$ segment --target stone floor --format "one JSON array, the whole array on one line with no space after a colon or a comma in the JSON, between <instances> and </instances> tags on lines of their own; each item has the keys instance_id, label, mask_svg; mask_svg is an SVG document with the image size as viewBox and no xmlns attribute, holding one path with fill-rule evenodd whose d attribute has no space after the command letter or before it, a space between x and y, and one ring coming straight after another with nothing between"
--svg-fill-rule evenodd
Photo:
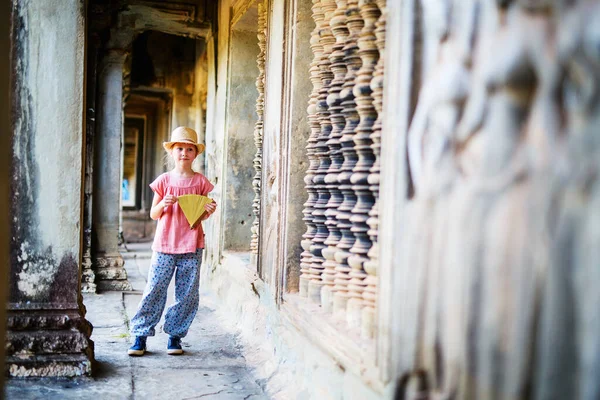
<instances>
[{"instance_id":1,"label":"stone floor","mask_svg":"<svg viewBox=\"0 0 600 400\"><path fill-rule=\"evenodd\" d=\"M167 335L162 332L162 320L157 329L157 335L148 339L148 352L142 357L128 357L127 350L133 341L128 332L128 324L141 298L150 261L151 252L147 243L128 244L123 250L128 276L134 290L130 292L107 292L100 294L84 294L84 303L87 308L87 317L94 327L92 338L95 344L95 354L97 362L95 377L66 380L8 380L5 394L7 399L177 399L268 399L253 376L252 370L246 363L242 350L236 339L236 333L226 329L218 320L207 296L202 296L200 309L188 334L182 342L185 353L180 356L169 356L166 352ZM173 281L170 288L169 304L172 300Z\"/></svg>"}]
</instances>

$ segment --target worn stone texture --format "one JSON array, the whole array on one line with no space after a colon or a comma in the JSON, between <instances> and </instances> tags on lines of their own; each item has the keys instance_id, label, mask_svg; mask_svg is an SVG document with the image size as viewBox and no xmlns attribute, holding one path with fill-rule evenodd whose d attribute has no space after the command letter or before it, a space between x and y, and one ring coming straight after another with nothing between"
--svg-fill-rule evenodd
<instances>
[{"instance_id":1,"label":"worn stone texture","mask_svg":"<svg viewBox=\"0 0 600 400\"><path fill-rule=\"evenodd\" d=\"M600 384L592 376L600 364L598 348L598 310L587 305L596 303L597 266L590 263L600 240L596 210L598 139L598 55L600 8L597 2L462 2L422 0L404 8L414 20L403 27L402 34L413 38L415 50L404 53L411 75L398 75L411 89L406 140L409 168L399 162L387 164L408 171L409 184L396 203L402 228L395 243L403 257L394 264L403 280L399 302L402 327L397 341L403 345L398 361L402 380L398 394L403 397L480 399L484 398L589 399L600 396Z\"/></svg>"},{"instance_id":2,"label":"worn stone texture","mask_svg":"<svg viewBox=\"0 0 600 400\"><path fill-rule=\"evenodd\" d=\"M96 286L100 290L131 290L131 285L128 281L127 273L124 267L124 261L121 255L106 255L98 254L94 257L95 265Z\"/></svg>"},{"instance_id":3,"label":"worn stone texture","mask_svg":"<svg viewBox=\"0 0 600 400\"><path fill-rule=\"evenodd\" d=\"M13 331L27 331L33 328L38 328L44 330L55 330L62 329L69 330L78 328L82 328L91 332L89 325L81 317L78 312L70 312L58 309L56 310L47 310L37 311L33 310L21 311L12 311L7 317L7 326Z\"/></svg>"},{"instance_id":4,"label":"worn stone texture","mask_svg":"<svg viewBox=\"0 0 600 400\"><path fill-rule=\"evenodd\" d=\"M207 109L212 111L207 112L206 131L206 176L215 186L212 193L212 197L219 205L218 211L203 223L205 235L206 253L206 260L212 263L220 259L222 252L222 235L221 226L224 222L222 211L224 207L225 193L224 188L225 150L222 138L226 137L226 121L228 85L228 79L225 67L229 61L230 54L229 49L231 10L232 1L224 0L219 6L219 10L216 16L219 30L207 38L208 76ZM252 209L248 209L249 215Z\"/></svg>"},{"instance_id":5,"label":"worn stone texture","mask_svg":"<svg viewBox=\"0 0 600 400\"><path fill-rule=\"evenodd\" d=\"M372 384L379 396L391 395L390 388L397 385L399 398L596 398L600 390L592 376L599 364L597 340L596 269L591 270L598 241L596 202L597 173L598 57L598 4L594 1L441 1L419 0L402 2L313 0L313 11L317 27L311 40L315 57L310 76L315 86L307 111L314 133L309 140L309 157L306 248L303 254L300 292L318 301L327 229L335 222L326 215L328 158L322 150L336 149L327 134L332 118L323 101L337 105L325 92L334 87L332 28L342 37L340 21L334 18L336 7L348 7L345 14L352 39L346 39L345 60L355 71L346 75L346 87L356 96L345 105L345 158L351 161L344 182L349 197L344 220L347 237L338 258L349 264L335 270L339 291L354 294L355 303L368 302L368 313L354 313L350 324L358 326L356 317L370 319L363 327L364 336L374 338L378 380L348 375L348 382ZM280 96L286 59L278 54L266 60L265 106L262 169L259 270L251 269L245 255L208 250L209 269L203 279L250 338L266 338L291 365L305 365L291 349L296 347L304 356L323 346L302 341L279 324L286 301L279 296L282 284L274 271L281 267L281 240L285 240L279 221L283 204L298 200L285 196L285 186L277 181L289 147L282 144ZM269 48L284 48L284 1L271 4ZM303 370L309 380L302 395L326 398L342 380L330 368L325 383ZM217 140L222 133L219 110L212 128L215 159L208 172L222 177L220 151L227 153L227 144ZM226 83L228 59L221 53L217 62L219 85ZM214 245L224 235L218 217L212 226ZM367 79L371 74L379 79L383 66L375 53L385 54L385 82ZM381 129L381 167L377 166L377 129ZM228 48L228 34L219 32L219 50ZM222 23L231 17L227 1L220 12ZM279 368L264 360L264 377ZM362 284L361 263L372 278ZM217 88L215 106L227 101ZM379 190L376 212L368 213ZM276 387L281 375L275 374L269 382ZM290 337L295 345L282 350ZM378 263L366 265L365 256ZM364 178L367 171L379 176ZM379 247L369 247L376 238Z\"/></svg>"},{"instance_id":6,"label":"worn stone texture","mask_svg":"<svg viewBox=\"0 0 600 400\"><path fill-rule=\"evenodd\" d=\"M121 185L122 172L120 159L122 143L123 107L123 69L126 55L122 50L113 49L102 56L99 62L96 134L97 139L94 148L94 171L93 204L93 239L92 246L93 268L96 275L97 285L102 278L98 276L101 269L108 267L113 280L115 275L126 281L126 274L123 268L123 262L119 253L120 217Z\"/></svg>"},{"instance_id":7,"label":"worn stone texture","mask_svg":"<svg viewBox=\"0 0 600 400\"><path fill-rule=\"evenodd\" d=\"M294 281L298 281L298 256L300 252L299 239L304 230L298 216L305 198L299 198L304 190L303 174L308 165L304 148L308 132L306 103L311 86L308 70L310 49L306 36L314 27L310 11L310 2L300 2L297 14L293 12L291 3L276 1L271 4L267 42L267 49L282 48L291 52L282 57L277 53L266 60L266 70L262 172L260 236L258 234L260 263L257 271L249 253L219 251L219 238L229 235L228 229L222 229L220 220L227 217L219 211L205 222L207 245L205 267L202 272L202 284L211 292L219 305L222 318L242 330L242 339L253 352L248 355L248 360L257 366L257 371L269 394L275 398L351 398L374 399L389 395L390 386L384 386L374 378L375 371L367 378L360 373L368 369L368 365L334 357L327 348L327 340L335 340L333 335L320 339L306 333L310 326L298 327L279 305L287 290L295 291ZM222 138L221 106L227 102L222 86L227 84L229 56L230 34L222 29L231 17L228 3L224 2L220 7L219 54L215 75L209 74L209 89L214 84L216 88L212 105L215 111L214 120L207 123L208 151L208 176L224 177L226 164L218 156L228 152L227 144ZM281 285L287 278L290 282L287 287Z\"/></svg>"},{"instance_id":8,"label":"worn stone texture","mask_svg":"<svg viewBox=\"0 0 600 400\"><path fill-rule=\"evenodd\" d=\"M311 15L310 2L298 2L296 13L289 13L287 24L295 27L293 33L287 33L286 46L286 51L292 55L292 63L287 68L286 72L288 89L282 105L283 109L287 111L282 122L282 149L289 149L280 174L281 190L290 199L295 199L283 203L280 221L283 242L279 249L282 268L277 271L285 283L285 290L293 292L298 290L300 270L300 260L302 235L305 231L305 226L301 223L303 204L307 198L304 179L309 164L307 154L306 145L310 132L306 108L312 87L309 70L311 58L310 54L310 44L305 38L310 37L310 33L315 27Z\"/></svg>"},{"instance_id":9,"label":"worn stone texture","mask_svg":"<svg viewBox=\"0 0 600 400\"><path fill-rule=\"evenodd\" d=\"M91 256L87 256L82 258L82 263L81 282L82 292L87 293L95 293L96 291L95 275L92 268L93 262L92 264Z\"/></svg>"},{"instance_id":10,"label":"worn stone texture","mask_svg":"<svg viewBox=\"0 0 600 400\"><path fill-rule=\"evenodd\" d=\"M18 357L11 357L9 356L5 359L7 375L12 378L43 378L48 377L61 378L70 378L79 377L85 375L91 375L92 371L92 363L88 357L79 355L72 356L67 354L52 358L48 357L43 357L39 359L29 359L24 361Z\"/></svg>"},{"instance_id":11,"label":"worn stone texture","mask_svg":"<svg viewBox=\"0 0 600 400\"><path fill-rule=\"evenodd\" d=\"M251 235L251 229L253 221L252 206L254 198L254 194L249 185L255 173L253 161L255 155L254 134L254 126L257 120L256 111L256 100L258 93L255 83L259 70L256 64L256 60L260 50L257 37L257 28L258 20L254 20L255 30L241 31L234 28L231 37L231 65L229 85L228 118L226 146L227 150L224 183L227 195L222 205L224 214L224 223L223 230L228 233L223 236L223 248L236 251L246 251L250 249Z\"/></svg>"},{"instance_id":12,"label":"worn stone texture","mask_svg":"<svg viewBox=\"0 0 600 400\"><path fill-rule=\"evenodd\" d=\"M63 376L90 375L94 344L88 339L92 328L84 318L85 312L80 302L79 283L79 265L81 257L82 174L84 75L85 16L84 4L57 0L43 3L28 1L14 3L12 13L13 44L12 61L13 84L12 91L13 157L11 188L12 202L11 263L8 329L6 344L7 359L6 372L14 376Z\"/></svg>"},{"instance_id":13,"label":"worn stone texture","mask_svg":"<svg viewBox=\"0 0 600 400\"><path fill-rule=\"evenodd\" d=\"M6 134L0 136L0 175L5 178L0 180L0 214L0 259L0 276L9 276L10 265L9 261L10 213L10 180L6 178L10 175L10 165L12 157L10 144L12 135ZM0 25L2 30L0 34L0 53L9 54L11 50L10 32L11 28L11 5L8 1L0 4ZM0 104L10 104L11 95L10 80L11 60L6 56L0 63L0 92L2 96ZM11 132L10 119L10 112L8 107L0 107L0 129L4 132ZM0 333L4 334L6 330L6 307L0 307ZM4 299L8 298L8 291L9 283L7 279L3 279L0 283L0 298ZM0 370L4 370L4 361L5 352L4 347L0 345ZM4 383L4 376L0 374L0 388Z\"/></svg>"},{"instance_id":14,"label":"worn stone texture","mask_svg":"<svg viewBox=\"0 0 600 400\"><path fill-rule=\"evenodd\" d=\"M272 93L273 95L266 95L264 108L263 144L261 203L260 241L259 246L261 252L259 269L262 279L266 282L275 282L277 269L280 262L279 257L279 249L281 234L279 223L281 208L281 179L279 174L281 169L281 135L283 79L283 63L281 57L269 57L265 62L266 78L265 93ZM268 49L284 48L284 17L285 7L283 1L271 3L268 31L269 35L266 39Z\"/></svg>"},{"instance_id":15,"label":"worn stone texture","mask_svg":"<svg viewBox=\"0 0 600 400\"><path fill-rule=\"evenodd\" d=\"M80 176L82 143L80 134L82 129L81 123L83 91L83 21L80 7L73 7L64 13L64 21L72 21L69 27L62 26L52 35L47 35L46 30L57 25L51 10L58 4L43 4L24 3L14 9L13 14L16 21L13 30L19 41L15 46L15 57L19 62L13 61L13 74L20 79L14 82L14 92L13 124L14 130L13 149L14 155L11 190L13 197L13 238L11 247L14 275L19 277L12 282L11 298L43 299L47 301L51 296L51 286L62 262L65 268L73 268L69 273L76 273L79 253L79 229L81 181ZM56 108L48 106L60 101L64 112L60 117ZM59 46L61 39L66 37L75 38L70 45ZM60 62L55 62L54 48L61 49ZM48 79L51 74L60 72L64 79ZM33 17L44 21L42 26L30 23ZM76 297L72 296L71 302L75 302Z\"/></svg>"},{"instance_id":16,"label":"worn stone texture","mask_svg":"<svg viewBox=\"0 0 600 400\"><path fill-rule=\"evenodd\" d=\"M166 354L167 335L160 331L161 322L156 336L148 339L148 351L145 356L136 358L126 355L132 340L128 333L128 322L135 312L146 283L145 279L150 266L149 243L132 244L129 252L125 253L125 265L134 290L126 293L112 291L99 294L84 294L84 301L88 310L88 318L94 326L92 338L95 343L96 360L93 378L53 379L11 379L5 389L5 397L10 400L39 398L66 399L96 398L101 399L178 399L203 397L221 399L267 399L245 357L245 350L241 345L236 333L220 321L207 297L201 297L201 306L188 335L183 339L184 355L175 357ZM169 289L168 307L173 301L173 284ZM63 359L62 371L67 371L69 367ZM72 363L76 366L77 360L72 356ZM14 373L25 372L15 368ZM44 368L50 369L55 367L51 365Z\"/></svg>"},{"instance_id":17,"label":"worn stone texture","mask_svg":"<svg viewBox=\"0 0 600 400\"><path fill-rule=\"evenodd\" d=\"M237 329L241 331L240 340L247 352L245 356L249 364L254 366L258 378L270 397L278 399L322 399L326 398L347 399L368 399L390 398L391 387L374 389L344 363L333 358L323 347L304 335L285 313L277 307L269 287L262 282L252 267L249 257L241 257L235 254L226 254L221 264L213 270L207 268L203 270L202 282L205 287L210 289L211 296L219 306L218 311L221 320L233 329ZM365 366L356 365L358 371Z\"/></svg>"}]
</instances>

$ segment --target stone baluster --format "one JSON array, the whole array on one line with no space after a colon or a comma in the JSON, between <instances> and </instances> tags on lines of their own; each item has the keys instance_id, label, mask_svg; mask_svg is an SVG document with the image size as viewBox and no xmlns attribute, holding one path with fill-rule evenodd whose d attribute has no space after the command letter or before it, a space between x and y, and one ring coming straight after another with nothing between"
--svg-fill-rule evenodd
<instances>
[{"instance_id":1,"label":"stone baluster","mask_svg":"<svg viewBox=\"0 0 600 400\"><path fill-rule=\"evenodd\" d=\"M313 19L315 22L315 28L312 32L310 42L314 57L310 67L310 78L313 85L313 89L311 93L307 110L309 123L311 131L306 149L309 162L309 166L304 180L308 194L308 200L304 203L303 220L307 226L307 231L303 234L301 244L304 251L301 254L301 266L300 285L299 290L300 296L307 297L309 282L319 280L320 274L313 275L311 271L312 260L313 256L310 250L317 231L313 216L314 211L318 196L313 180L319 165L319 160L316 155L316 146L321 128L317 114L317 101L319 90L322 84L320 78L318 62L323 51L319 38L319 32L321 28L323 17L321 10L321 0L313 0Z\"/></svg>"},{"instance_id":2,"label":"stone baluster","mask_svg":"<svg viewBox=\"0 0 600 400\"><path fill-rule=\"evenodd\" d=\"M359 5L364 24L358 43L359 49L358 53L362 61L362 66L358 73L354 90L354 94L360 121L354 137L355 149L358 154L358 160L353 170L353 174L351 178L352 188L357 193L357 202L352 212L352 230L356 239L350 251L348 262L352 269L349 275L351 279L348 286L350 298L348 302L347 321L351 327L360 327L360 320L363 303L363 294L366 284L364 280L367 275L363 268L363 263L368 260L368 253L372 244L368 234L369 227L367 223L368 218L375 201L369 186L368 177L375 160L371 146L372 142L373 125L377 118L377 114L373 101L371 86L371 82L379 56L376 43L375 24L381 13L374 0L360 0Z\"/></svg>"},{"instance_id":3,"label":"stone baluster","mask_svg":"<svg viewBox=\"0 0 600 400\"><path fill-rule=\"evenodd\" d=\"M254 136L255 143L257 150L253 163L256 172L252 183L255 194L253 202L253 213L255 217L251 230L252 231L251 246L251 252L254 260L258 256L259 236L260 206L261 191L262 161L263 126L264 96L265 67L266 47L266 38L267 18L265 5L260 1L258 4L258 30L257 35L260 52L257 58L257 63L259 71L259 75L256 81L256 86L259 94L256 102L257 120L255 125Z\"/></svg>"},{"instance_id":4,"label":"stone baluster","mask_svg":"<svg viewBox=\"0 0 600 400\"><path fill-rule=\"evenodd\" d=\"M378 283L379 247L378 243L379 205L380 160L383 100L385 35L386 31L386 0L376 0L381 13L376 25L375 34L377 38L377 46L379 53L379 58L371 84L373 103L377 112L378 116L373 126L373 131L371 138L373 142L371 146L375 159L368 178L368 183L375 199L375 204L369 214L368 224L370 228L368 234L372 242L372 246L368 253L369 260L363 263L364 270L368 274L365 280L366 286L363 293L363 306L361 317L361 336L367 338L375 338L377 325L376 318L376 306L378 291Z\"/></svg>"},{"instance_id":5,"label":"stone baluster","mask_svg":"<svg viewBox=\"0 0 600 400\"><path fill-rule=\"evenodd\" d=\"M323 50L318 62L320 79L322 83L318 93L317 104L317 114L321 129L316 146L316 154L319 160L319 166L313 179L318 195L318 199L313 212L313 220L317 228L310 251L313 255L311 269L313 275L319 275L319 280L313 279L309 284L309 297L315 302L320 303L320 296L323 283L321 275L324 268L323 264L325 260L321 251L326 247L325 242L330 233L326 224L327 219L325 214L330 197L330 193L325 180L331 161L327 144L332 127L327 99L333 75L329 58L333 50L335 40L330 27L330 21L335 10L335 0L321 0L321 10L323 17L320 33L320 40Z\"/></svg>"},{"instance_id":6,"label":"stone baluster","mask_svg":"<svg viewBox=\"0 0 600 400\"><path fill-rule=\"evenodd\" d=\"M344 199L338 184L338 178L343 162L343 158L340 141L345 123L340 94L347 70L344 60L344 54L343 49L348 35L345 12L347 0L336 0L337 7L330 24L336 41L330 56L331 68L334 76L327 99L327 104L329 108L332 128L327 144L329 148L331 163L325 178L325 182L330 193L330 197L325 214L329 235L324 243L327 247L322 252L325 259L322 277L323 285L321 292L321 303L324 310L328 312L332 312L333 302L333 290L336 271L335 272L336 263L334 257L337 245L341 238L341 234L337 220L338 209Z\"/></svg>"},{"instance_id":7,"label":"stone baluster","mask_svg":"<svg viewBox=\"0 0 600 400\"><path fill-rule=\"evenodd\" d=\"M356 196L350 181L351 175L358 158L354 146L354 138L355 130L360 120L357 112L353 91L357 74L362 64L361 58L359 57L357 41L361 30L364 24L359 12L358 0L348 0L346 14L349 34L343 49L347 71L340 95L343 109L342 113L345 119L345 125L340 141L344 159L338 179L339 187L343 196L343 203L338 207L337 220L342 237L337 246L337 250L335 254L336 266L334 293L334 303L333 307L336 314L345 313L348 297L348 286L350 267L348 263L349 251L352 247L355 240L350 219L352 215L352 211L356 203Z\"/></svg>"}]
</instances>

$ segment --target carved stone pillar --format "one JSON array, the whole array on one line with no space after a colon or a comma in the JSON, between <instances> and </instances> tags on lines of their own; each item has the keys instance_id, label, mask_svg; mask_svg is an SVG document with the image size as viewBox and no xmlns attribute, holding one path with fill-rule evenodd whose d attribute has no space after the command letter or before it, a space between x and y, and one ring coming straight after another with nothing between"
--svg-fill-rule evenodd
<instances>
[{"instance_id":1,"label":"carved stone pillar","mask_svg":"<svg viewBox=\"0 0 600 400\"><path fill-rule=\"evenodd\" d=\"M326 247L322 252L326 261L323 263L324 269L322 276L324 286L321 292L321 303L325 311L331 312L333 307L333 295L336 263L334 258L337 246L341 238L341 233L337 225L337 219L338 209L344 199L338 185L338 178L343 162L343 158L340 141L345 123L340 94L347 70L344 60L343 50L348 33L345 14L346 8L346 0L337 0L337 7L330 24L334 36L336 40L330 57L331 67L334 76L327 99L332 127L329 140L327 141L331 162L325 178L325 182L331 194L326 213L329 235L325 243Z\"/></svg>"},{"instance_id":2,"label":"carved stone pillar","mask_svg":"<svg viewBox=\"0 0 600 400\"><path fill-rule=\"evenodd\" d=\"M265 68L266 46L267 12L267 8L263 2L258 2L258 31L257 33L260 52L257 58L257 64L260 71L256 81L256 85L259 95L256 102L257 121L255 125L254 137L257 150L253 163L256 173L252 183L255 193L255 197L253 203L253 213L255 217L252 228L251 252L255 265L259 247L259 232L260 210L262 166L262 157L264 98Z\"/></svg>"},{"instance_id":3,"label":"carved stone pillar","mask_svg":"<svg viewBox=\"0 0 600 400\"><path fill-rule=\"evenodd\" d=\"M90 339L92 327L85 318L85 309L81 301L79 279L81 252L82 178L84 167L82 162L83 140L85 42L84 3L63 0L43 2L14 2L12 10L12 99L13 161L11 175L11 215L10 276L3 279L10 279L6 345L6 373L13 377L68 376L90 375L93 361L93 343Z\"/></svg>"},{"instance_id":4,"label":"carved stone pillar","mask_svg":"<svg viewBox=\"0 0 600 400\"><path fill-rule=\"evenodd\" d=\"M93 270L92 247L93 205L93 199L94 145L96 129L96 101L98 54L100 46L100 37L96 34L89 34L88 37L86 95L85 157L83 229L83 252L82 263L81 284L82 292L96 293L96 278Z\"/></svg>"},{"instance_id":5,"label":"carved stone pillar","mask_svg":"<svg viewBox=\"0 0 600 400\"><path fill-rule=\"evenodd\" d=\"M321 58L318 62L322 84L319 90L317 102L317 114L321 128L316 147L316 153L319 159L319 166L314 181L318 194L318 198L313 214L317 229L311 250L313 254L313 268L321 271L321 279L318 285L313 284L314 292L309 291L312 301L320 303L321 289L325 282L322 275L325 268L325 255L323 251L327 249L327 240L330 236L329 227L331 223L331 204L337 200L332 198L332 182L327 180L331 165L330 148L328 143L332 129L331 116L328 103L328 98L334 76L331 66L331 57L335 41L330 24L335 8L335 0L322 0L321 7L323 18L320 33L320 40L323 50Z\"/></svg>"},{"instance_id":6,"label":"carved stone pillar","mask_svg":"<svg viewBox=\"0 0 600 400\"><path fill-rule=\"evenodd\" d=\"M373 245L367 254L369 259L363 263L363 268L368 275L363 282L367 285L362 293L363 307L361 315L361 336L372 339L376 333L376 306L378 291L379 246L377 241L379 221L379 199L380 165L381 135L383 112L384 57L385 41L386 15L386 0L378 0L377 4L380 10L381 14L376 24L375 34L377 38L377 47L379 54L379 58L371 84L373 102L378 116L373 126L373 132L371 136L372 142L371 146L375 160L368 177L368 183L375 199L375 204L369 213L369 218L367 222L370 228L368 234Z\"/></svg>"},{"instance_id":7,"label":"carved stone pillar","mask_svg":"<svg viewBox=\"0 0 600 400\"><path fill-rule=\"evenodd\" d=\"M312 260L310 271L314 278L309 282L308 294L312 301L320 303L320 295L323 282L321 278L324 260L322 250L326 247L324 243L328 236L325 213L330 196L325 183L325 177L330 164L329 151L326 143L332 127L329 118L329 112L326 100L332 76L329 59L334 41L329 25L330 15L334 9L331 5L332 0L321 0L319 9L315 8L315 20L319 21L320 50L316 61L321 84L317 92L316 105L317 118L319 125L319 130L314 150L319 162L318 167L314 174L313 183L317 193L317 198L312 215L316 230L310 249Z\"/></svg>"},{"instance_id":8,"label":"carved stone pillar","mask_svg":"<svg viewBox=\"0 0 600 400\"><path fill-rule=\"evenodd\" d=\"M358 48L357 43L360 32L364 24L359 12L358 0L348 0L346 14L349 33L343 50L345 55L344 60L347 67L347 71L340 95L342 99L343 114L345 119L345 126L342 132L341 145L344 161L341 168L341 172L338 176L339 187L344 197L342 204L338 207L338 227L341 231L343 237L338 244L335 259L337 263L334 290L334 313L345 312L348 299L348 283L350 279L349 275L351 268L348 264L348 259L351 255L349 251L355 242L355 236L351 230L352 224L350 220L357 200L356 194L352 188L350 179L358 158L355 148L354 137L356 128L359 123L359 116L356 109L355 97L353 93L357 74L362 64L361 59L358 54Z\"/></svg>"},{"instance_id":9,"label":"carved stone pillar","mask_svg":"<svg viewBox=\"0 0 600 400\"><path fill-rule=\"evenodd\" d=\"M320 278L319 270L315 274L311 268L313 256L310 250L317 230L314 221L313 214L318 196L313 181L319 165L319 160L316 155L316 145L320 131L320 125L317 115L316 106L318 94L321 85L321 81L319 73L318 61L323 50L319 40L319 33L323 17L321 10L321 0L313 0L313 18L316 25L311 35L310 43L314 56L310 69L310 78L313 85L313 90L310 97L307 111L311 132L306 149L309 162L309 167L304 180L306 184L306 189L308 193L308 199L304 205L303 220L307 226L307 230L303 237L301 244L304 251L301 254L301 271L299 292L300 296L307 297L309 285L311 281L319 282Z\"/></svg>"},{"instance_id":10,"label":"carved stone pillar","mask_svg":"<svg viewBox=\"0 0 600 400\"><path fill-rule=\"evenodd\" d=\"M351 298L348 304L347 320L352 327L360 327L360 316L362 305L362 294L366 285L364 280L367 276L363 268L363 262L368 261L367 254L371 246L371 242L368 236L368 214L374 204L374 199L368 183L369 172L374 162L374 157L371 147L372 142L371 136L377 115L371 94L372 90L370 85L379 56L376 45L375 24L380 14L374 0L359 0L360 13L365 23L358 41L359 52L362 62L362 66L358 73L354 90L354 94L360 119L354 139L358 160L353 170L353 174L351 178L352 188L357 194L357 202L352 212L351 223L356 240L350 251L353 255L347 260L352 269L350 273L349 294Z\"/></svg>"},{"instance_id":11,"label":"carved stone pillar","mask_svg":"<svg viewBox=\"0 0 600 400\"><path fill-rule=\"evenodd\" d=\"M98 83L97 128L95 152L95 184L93 197L94 245L94 262L98 288L102 290L130 290L132 286L128 283L123 259L119 252L120 209L121 183L122 178L121 163L123 92L123 67L126 56L125 51L117 49L109 49L100 62L98 74Z\"/></svg>"}]
</instances>

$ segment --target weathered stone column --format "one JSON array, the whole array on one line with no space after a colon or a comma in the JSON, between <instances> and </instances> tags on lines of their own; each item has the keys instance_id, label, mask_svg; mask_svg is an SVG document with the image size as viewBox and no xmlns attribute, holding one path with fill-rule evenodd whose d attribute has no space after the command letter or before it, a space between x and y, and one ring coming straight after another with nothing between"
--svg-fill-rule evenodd
<instances>
[{"instance_id":1,"label":"weathered stone column","mask_svg":"<svg viewBox=\"0 0 600 400\"><path fill-rule=\"evenodd\" d=\"M94 142L96 127L96 103L98 55L100 50L101 40L98 34L88 34L87 41L86 100L85 162L84 169L84 189L83 218L82 222L83 232L82 264L81 281L82 293L96 293L96 277L93 269L92 248L93 211L94 165Z\"/></svg>"},{"instance_id":2,"label":"weathered stone column","mask_svg":"<svg viewBox=\"0 0 600 400\"><path fill-rule=\"evenodd\" d=\"M10 146L12 139L9 114L10 108L10 71L10 60L7 56L0 60L0 108L0 130L9 134L0 135L0 275L9 277L9 253L10 223L11 219L9 204L10 206L10 162L12 154ZM10 54L10 40L11 6L10 2L2 2L0 6L0 54ZM0 297L2 305L0 309L0 335L4 336L6 332L6 309L5 304L7 297L8 281L4 278L0 283ZM0 371L4 371L5 347L0 347ZM0 387L4 386L4 375L0 375Z\"/></svg>"},{"instance_id":3,"label":"weathered stone column","mask_svg":"<svg viewBox=\"0 0 600 400\"><path fill-rule=\"evenodd\" d=\"M320 281L320 271L312 268L313 256L310 250L317 232L316 224L313 215L318 198L317 192L313 181L319 166L319 160L316 155L316 146L320 132L320 124L317 115L317 103L318 93L321 87L321 82L318 63L321 57L323 49L319 40L319 35L323 15L321 11L321 0L312 0L312 17L316 24L311 34L310 44L314 56L310 66L310 79L313 86L307 110L309 124L311 131L306 149L309 166L304 180L308 198L304 204L303 217L308 230L303 234L301 260L300 266L301 272L299 283L299 294L303 297L309 297L309 285L311 281L312 293L314 294L314 289Z\"/></svg>"},{"instance_id":4,"label":"weathered stone column","mask_svg":"<svg viewBox=\"0 0 600 400\"><path fill-rule=\"evenodd\" d=\"M343 114L342 99L340 95L347 71L343 49L349 33L345 13L347 4L345 0L337 0L337 7L331 19L330 25L332 33L336 40L330 55L331 69L334 74L334 78L331 82L330 89L327 99L332 127L331 133L327 142L331 159L325 180L331 193L326 212L329 235L324 243L327 247L322 252L325 261L323 265L324 269L321 275L323 284L321 291L321 305L326 312L333 312L333 294L337 264L334 258L337 247L342 237L341 230L338 226L337 218L338 210L343 201L344 197L337 185L344 159L341 149L340 141L345 124L345 119Z\"/></svg>"},{"instance_id":5,"label":"weathered stone column","mask_svg":"<svg viewBox=\"0 0 600 400\"><path fill-rule=\"evenodd\" d=\"M10 282L7 327L6 368L9 376L73 376L90 374L93 357L93 343L90 339L92 327L84 318L85 310L81 301L79 280L82 232L81 226L83 151L85 11L84 3L64 0L33 1L24 0L12 3L12 100L13 162L11 176L11 213Z\"/></svg>"},{"instance_id":6,"label":"weathered stone column","mask_svg":"<svg viewBox=\"0 0 600 400\"><path fill-rule=\"evenodd\" d=\"M118 246L120 222L121 170L121 157L123 114L123 67L126 56L125 50L112 49L107 51L100 63L98 74L98 94L95 157L95 186L93 192L94 250L94 261L97 287L101 290L130 290L132 286L128 283L123 259L119 252Z\"/></svg>"}]
</instances>

